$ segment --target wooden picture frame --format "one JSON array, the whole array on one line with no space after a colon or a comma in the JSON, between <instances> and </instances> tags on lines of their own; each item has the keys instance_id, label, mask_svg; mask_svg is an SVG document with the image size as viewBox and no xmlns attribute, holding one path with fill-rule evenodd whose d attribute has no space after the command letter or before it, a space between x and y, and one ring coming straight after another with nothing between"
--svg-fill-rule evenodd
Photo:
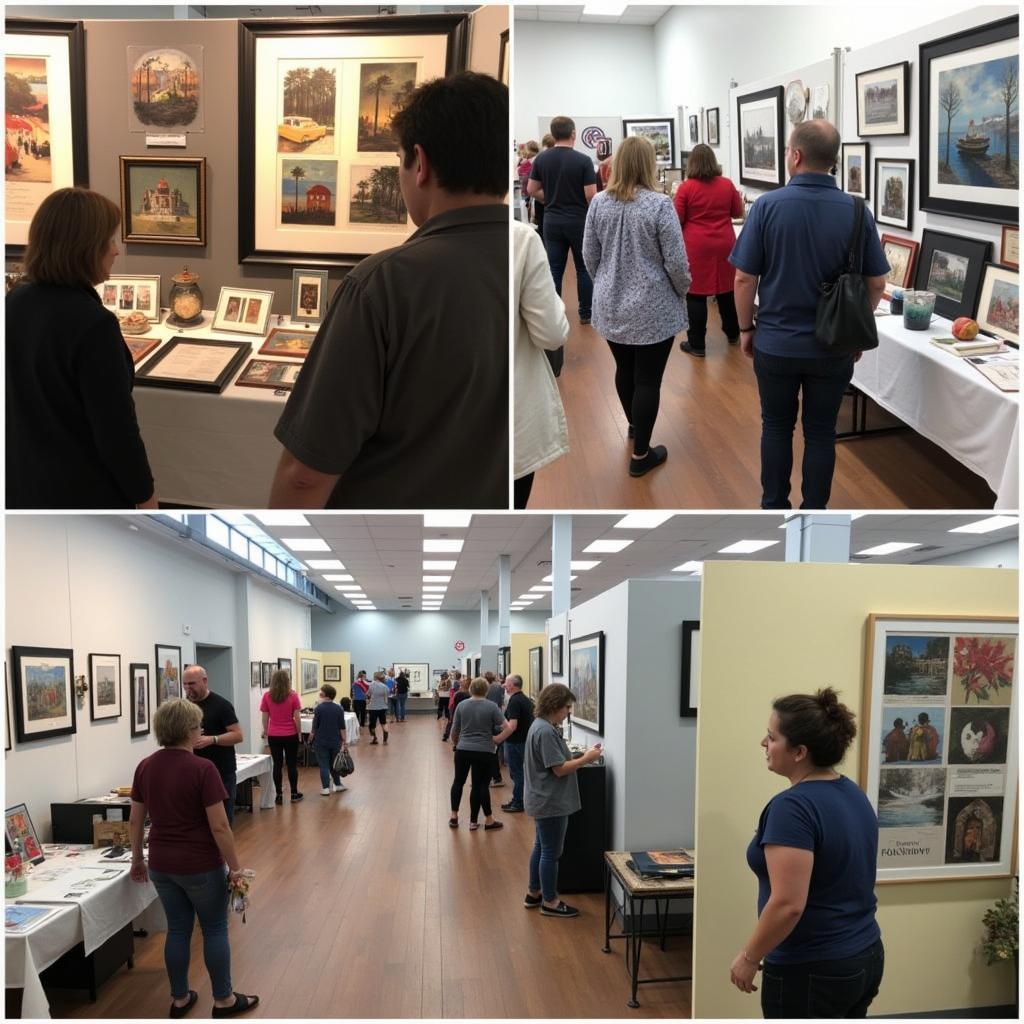
<instances>
[{"instance_id":1,"label":"wooden picture frame","mask_svg":"<svg viewBox=\"0 0 1024 1024\"><path fill-rule=\"evenodd\" d=\"M219 394L225 389L246 357L251 355L251 343L244 341L233 341L181 336L174 336L161 346L157 353L136 371L136 385L142 385ZM215 359L210 358L215 353L219 353Z\"/></svg>"},{"instance_id":2,"label":"wooden picture frame","mask_svg":"<svg viewBox=\"0 0 1024 1024\"><path fill-rule=\"evenodd\" d=\"M12 646L12 684L14 701L16 738L19 744L76 733L76 708L74 686L74 659L72 650L21 646Z\"/></svg>"},{"instance_id":3,"label":"wooden picture frame","mask_svg":"<svg viewBox=\"0 0 1024 1024\"><path fill-rule=\"evenodd\" d=\"M323 678L325 683L337 683L341 681L341 665L323 665Z\"/></svg>"},{"instance_id":4,"label":"wooden picture frame","mask_svg":"<svg viewBox=\"0 0 1024 1024\"><path fill-rule=\"evenodd\" d=\"M292 275L292 288L290 318L293 323L300 323L318 325L322 322L326 314L328 299L329 274L328 270L303 269L294 269Z\"/></svg>"},{"instance_id":5,"label":"wooden picture frame","mask_svg":"<svg viewBox=\"0 0 1024 1024\"><path fill-rule=\"evenodd\" d=\"M989 263L985 265L980 289L976 319L981 331L995 335L1019 347L1020 342L1019 325L1019 271Z\"/></svg>"},{"instance_id":6,"label":"wooden picture frame","mask_svg":"<svg viewBox=\"0 0 1024 1024\"><path fill-rule=\"evenodd\" d=\"M21 839L25 858L34 865L43 862L45 858L43 853L42 847L25 803L21 803L5 809L5 836L7 844L12 848L15 839Z\"/></svg>"},{"instance_id":7,"label":"wooden picture frame","mask_svg":"<svg viewBox=\"0 0 1024 1024\"><path fill-rule=\"evenodd\" d=\"M121 155L119 159L120 173L120 195L122 218L122 241L126 243L141 242L152 244L206 246L206 157L136 156Z\"/></svg>"},{"instance_id":8,"label":"wooden picture frame","mask_svg":"<svg viewBox=\"0 0 1024 1024\"><path fill-rule=\"evenodd\" d=\"M124 337L124 341L131 355L134 365L137 365L151 353L160 343L160 339L149 336L128 335Z\"/></svg>"},{"instance_id":9,"label":"wooden picture frame","mask_svg":"<svg viewBox=\"0 0 1024 1024\"><path fill-rule=\"evenodd\" d=\"M262 337L266 335L274 297L274 291L248 289L226 286L221 286L212 324L212 330L237 334L250 334Z\"/></svg>"},{"instance_id":10,"label":"wooden picture frame","mask_svg":"<svg viewBox=\"0 0 1024 1024\"><path fill-rule=\"evenodd\" d=\"M700 620L689 620L682 623L682 640L680 706L680 716L686 718L694 718L698 717L700 653Z\"/></svg>"},{"instance_id":11,"label":"wooden picture frame","mask_svg":"<svg viewBox=\"0 0 1024 1024\"><path fill-rule=\"evenodd\" d=\"M95 286L104 307L118 316L134 312L142 313L150 323L158 323L161 318L161 275L114 275L105 281Z\"/></svg>"},{"instance_id":12,"label":"wooden picture frame","mask_svg":"<svg viewBox=\"0 0 1024 1024\"><path fill-rule=\"evenodd\" d=\"M569 642L569 657L568 686L577 698L572 711L573 723L603 735L604 717L604 635L603 630L583 636L572 637Z\"/></svg>"},{"instance_id":13,"label":"wooden picture frame","mask_svg":"<svg viewBox=\"0 0 1024 1024\"><path fill-rule=\"evenodd\" d=\"M1019 226L1003 225L1001 229L999 263L1004 266L1019 270Z\"/></svg>"},{"instance_id":14,"label":"wooden picture frame","mask_svg":"<svg viewBox=\"0 0 1024 1024\"><path fill-rule=\"evenodd\" d=\"M861 137L888 136L907 136L910 131L910 62L904 61L857 73L855 77L855 85L857 120L857 135Z\"/></svg>"},{"instance_id":15,"label":"wooden picture frame","mask_svg":"<svg viewBox=\"0 0 1024 1024\"><path fill-rule=\"evenodd\" d=\"M882 232L880 238L883 252L890 263L890 271L887 278L884 296L887 300L891 298L892 288L908 289L912 287L920 244L915 240ZM897 280L895 276L900 267L892 263L891 249L905 249L905 263Z\"/></svg>"},{"instance_id":16,"label":"wooden picture frame","mask_svg":"<svg viewBox=\"0 0 1024 1024\"><path fill-rule=\"evenodd\" d=\"M874 176L875 188L874 211L876 223L900 228L907 231L913 230L915 160L900 158L874 158ZM901 182L904 199L902 206L903 216L900 215L900 208L894 204L898 194L890 185L898 177ZM897 175L897 171L903 172Z\"/></svg>"},{"instance_id":17,"label":"wooden picture frame","mask_svg":"<svg viewBox=\"0 0 1024 1024\"><path fill-rule=\"evenodd\" d=\"M705 115L705 131L706 141L709 146L716 147L720 145L720 107L706 108Z\"/></svg>"},{"instance_id":18,"label":"wooden picture frame","mask_svg":"<svg viewBox=\"0 0 1024 1024\"><path fill-rule=\"evenodd\" d=\"M563 652L564 634L560 634L552 637L550 641L550 675L560 677L564 675L563 664Z\"/></svg>"},{"instance_id":19,"label":"wooden picture frame","mask_svg":"<svg viewBox=\"0 0 1024 1024\"><path fill-rule=\"evenodd\" d=\"M737 139L739 155L738 167L741 184L768 190L781 187L785 180L785 124L784 91L781 85L737 97ZM751 132L750 145L745 145L745 110L748 121L756 117L763 142L758 142L756 134ZM760 167L754 161L761 162L761 158L770 151L773 157L774 169L770 166ZM774 138L764 136L765 127L775 132Z\"/></svg>"},{"instance_id":20,"label":"wooden picture frame","mask_svg":"<svg viewBox=\"0 0 1024 1024\"><path fill-rule=\"evenodd\" d=\"M245 366L234 383L241 387L253 387L281 391L289 391L294 387L304 363L300 361L290 360L276 360L253 358Z\"/></svg>"},{"instance_id":21,"label":"wooden picture frame","mask_svg":"<svg viewBox=\"0 0 1024 1024\"><path fill-rule=\"evenodd\" d=\"M840 160L842 188L848 194L862 198L867 202L870 197L870 162L869 143L864 142L842 144ZM851 159L856 159L858 164L852 165ZM857 188L858 183L861 187Z\"/></svg>"},{"instance_id":22,"label":"wooden picture frame","mask_svg":"<svg viewBox=\"0 0 1024 1024\"><path fill-rule=\"evenodd\" d=\"M936 293L935 312L951 320L964 316L973 318L977 308L981 282L985 264L991 262L992 242L947 234L926 228L922 233L919 256L915 277L915 289L932 291ZM954 280L947 283L941 279L953 275ZM962 286L956 283L962 276Z\"/></svg>"},{"instance_id":23,"label":"wooden picture frame","mask_svg":"<svg viewBox=\"0 0 1024 1024\"><path fill-rule=\"evenodd\" d=\"M150 666L146 663L130 663L129 668L131 737L149 735L151 728L150 679Z\"/></svg>"},{"instance_id":24,"label":"wooden picture frame","mask_svg":"<svg viewBox=\"0 0 1024 1024\"><path fill-rule=\"evenodd\" d=\"M122 717L121 666L120 654L94 654L90 653L88 657L89 671L90 717L93 722Z\"/></svg>"},{"instance_id":25,"label":"wooden picture frame","mask_svg":"<svg viewBox=\"0 0 1024 1024\"><path fill-rule=\"evenodd\" d=\"M509 29L505 29L500 34L498 72L498 80L508 87L510 80L509 55Z\"/></svg>"},{"instance_id":26,"label":"wooden picture frame","mask_svg":"<svg viewBox=\"0 0 1024 1024\"><path fill-rule=\"evenodd\" d=\"M632 118L622 120L622 132L624 139L634 135L646 138L655 146L656 166L662 168L671 166L674 158L675 146L675 125L673 118Z\"/></svg>"},{"instance_id":27,"label":"wooden picture frame","mask_svg":"<svg viewBox=\"0 0 1024 1024\"><path fill-rule=\"evenodd\" d=\"M159 707L165 700L183 697L181 646L156 644L155 649L155 696L154 707Z\"/></svg>"},{"instance_id":28,"label":"wooden picture frame","mask_svg":"<svg viewBox=\"0 0 1024 1024\"><path fill-rule=\"evenodd\" d=\"M316 335L315 331L293 330L285 328L273 328L269 332L265 341L259 350L259 354L279 356L295 359L306 359Z\"/></svg>"}]
</instances>

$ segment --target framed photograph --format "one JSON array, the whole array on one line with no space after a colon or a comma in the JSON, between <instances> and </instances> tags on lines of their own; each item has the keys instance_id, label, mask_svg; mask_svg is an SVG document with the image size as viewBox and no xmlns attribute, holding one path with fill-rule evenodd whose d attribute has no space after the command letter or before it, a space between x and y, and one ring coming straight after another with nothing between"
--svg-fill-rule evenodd
<instances>
[{"instance_id":1,"label":"framed photograph","mask_svg":"<svg viewBox=\"0 0 1024 1024\"><path fill-rule=\"evenodd\" d=\"M292 292L290 318L292 322L312 324L317 325L321 323L326 312L328 295L328 271L308 270L295 269L292 275Z\"/></svg>"},{"instance_id":2,"label":"framed photograph","mask_svg":"<svg viewBox=\"0 0 1024 1024\"><path fill-rule=\"evenodd\" d=\"M842 188L849 194L868 200L869 196L869 183L870 171L868 143L843 143L841 149Z\"/></svg>"},{"instance_id":3,"label":"framed photograph","mask_svg":"<svg viewBox=\"0 0 1024 1024\"><path fill-rule=\"evenodd\" d=\"M543 648L539 646L528 649L528 673L529 677L528 682L531 694L536 693L543 687Z\"/></svg>"},{"instance_id":4,"label":"framed photograph","mask_svg":"<svg viewBox=\"0 0 1024 1024\"><path fill-rule=\"evenodd\" d=\"M688 116L689 141L691 145L696 145L699 141L699 115L693 114Z\"/></svg>"},{"instance_id":5,"label":"framed photograph","mask_svg":"<svg viewBox=\"0 0 1024 1024\"><path fill-rule=\"evenodd\" d=\"M137 365L151 352L159 345L160 339L147 336L129 336L124 336L124 340L132 356L133 364Z\"/></svg>"},{"instance_id":6,"label":"framed photograph","mask_svg":"<svg viewBox=\"0 0 1024 1024\"><path fill-rule=\"evenodd\" d=\"M706 141L708 145L715 147L720 146L719 112L720 108L716 107L712 108L707 108L705 112L705 129Z\"/></svg>"},{"instance_id":7,"label":"framed photograph","mask_svg":"<svg viewBox=\"0 0 1024 1024\"><path fill-rule=\"evenodd\" d=\"M981 330L987 333L996 335L1019 346L1019 271L987 263L984 268L976 319Z\"/></svg>"},{"instance_id":8,"label":"framed photograph","mask_svg":"<svg viewBox=\"0 0 1024 1024\"><path fill-rule=\"evenodd\" d=\"M431 687L431 678L429 663L395 662L394 667L395 676L404 671L409 679L410 693L427 694Z\"/></svg>"},{"instance_id":9,"label":"framed photograph","mask_svg":"<svg viewBox=\"0 0 1024 1024\"><path fill-rule=\"evenodd\" d=\"M340 682L341 678L341 665L324 665L323 672L324 682L331 683Z\"/></svg>"},{"instance_id":10,"label":"framed photograph","mask_svg":"<svg viewBox=\"0 0 1024 1024\"><path fill-rule=\"evenodd\" d=\"M913 223L914 195L914 159L903 159L876 158L874 162L875 186L874 211L876 223L894 226L910 231Z\"/></svg>"},{"instance_id":11,"label":"framed photograph","mask_svg":"<svg viewBox=\"0 0 1024 1024\"><path fill-rule=\"evenodd\" d=\"M291 390L295 383L304 364L298 361L272 360L254 358L248 362L235 382L238 386L263 388L275 390Z\"/></svg>"},{"instance_id":12,"label":"framed photograph","mask_svg":"<svg viewBox=\"0 0 1024 1024\"><path fill-rule=\"evenodd\" d=\"M110 654L89 654L90 708L91 720L95 721L121 717L122 712L122 703L120 669L120 655Z\"/></svg>"},{"instance_id":13,"label":"framed photograph","mask_svg":"<svg viewBox=\"0 0 1024 1024\"><path fill-rule=\"evenodd\" d=\"M9 18L5 20L4 54L6 90L5 223L6 259L20 261L24 256L30 222L43 199L59 188L88 185L88 168L86 115L85 34L83 22L37 20Z\"/></svg>"},{"instance_id":14,"label":"framed photograph","mask_svg":"<svg viewBox=\"0 0 1024 1024\"><path fill-rule=\"evenodd\" d=\"M951 235L925 228L923 232L915 278L915 289L934 292L936 296L935 310L938 314L951 320L962 316L975 317L984 266L991 261L992 242Z\"/></svg>"},{"instance_id":15,"label":"framed photograph","mask_svg":"<svg viewBox=\"0 0 1024 1024\"><path fill-rule=\"evenodd\" d=\"M261 685L263 689L269 689L271 685L273 672L275 671L275 667L273 663L261 663Z\"/></svg>"},{"instance_id":16,"label":"framed photograph","mask_svg":"<svg viewBox=\"0 0 1024 1024\"><path fill-rule=\"evenodd\" d=\"M892 288L908 289L912 287L919 247L919 243L911 239L885 233L881 233L880 239L883 251L890 267L886 280L885 298L890 299Z\"/></svg>"},{"instance_id":17,"label":"framed photograph","mask_svg":"<svg viewBox=\"0 0 1024 1024\"><path fill-rule=\"evenodd\" d=\"M58 649L12 646L12 684L14 701L16 738L19 744L74 733L76 729L76 710L74 696L74 673L73 652L69 649Z\"/></svg>"},{"instance_id":18,"label":"framed photograph","mask_svg":"<svg viewBox=\"0 0 1024 1024\"><path fill-rule=\"evenodd\" d=\"M129 667L130 683L131 731L132 737L147 735L150 731L150 670L148 664L142 663L131 663Z\"/></svg>"},{"instance_id":19,"label":"framed photograph","mask_svg":"<svg viewBox=\"0 0 1024 1024\"><path fill-rule=\"evenodd\" d=\"M142 385L216 393L220 393L227 387L238 368L251 353L251 343L244 341L215 340L191 337L175 336L168 340L151 359L136 371L136 383Z\"/></svg>"},{"instance_id":20,"label":"framed photograph","mask_svg":"<svg viewBox=\"0 0 1024 1024\"><path fill-rule=\"evenodd\" d=\"M681 717L697 718L698 711L700 654L700 621L691 620L682 622L681 700L680 709Z\"/></svg>"},{"instance_id":21,"label":"framed photograph","mask_svg":"<svg viewBox=\"0 0 1024 1024\"><path fill-rule=\"evenodd\" d=\"M22 803L5 809L5 831L6 841L13 847L14 839L20 839L22 844L25 856L33 865L43 862L44 857L40 843L26 805Z\"/></svg>"},{"instance_id":22,"label":"framed photograph","mask_svg":"<svg viewBox=\"0 0 1024 1024\"><path fill-rule=\"evenodd\" d=\"M261 662L257 661L250 661L250 684L251 688L260 688L262 681L262 677Z\"/></svg>"},{"instance_id":23,"label":"framed photograph","mask_svg":"<svg viewBox=\"0 0 1024 1024\"><path fill-rule=\"evenodd\" d=\"M474 678L480 676L481 672L481 659L478 655L474 659L474 669L473 676Z\"/></svg>"},{"instance_id":24,"label":"framed photograph","mask_svg":"<svg viewBox=\"0 0 1024 1024\"><path fill-rule=\"evenodd\" d=\"M509 71L509 29L504 29L500 35L499 58L499 68L498 79L508 87L510 78Z\"/></svg>"},{"instance_id":25,"label":"framed photograph","mask_svg":"<svg viewBox=\"0 0 1024 1024\"><path fill-rule=\"evenodd\" d=\"M910 100L910 64L906 61L855 74L855 85L857 112L857 133L860 137L891 135L908 135L910 130L909 104Z\"/></svg>"},{"instance_id":26,"label":"framed photograph","mask_svg":"<svg viewBox=\"0 0 1024 1024\"><path fill-rule=\"evenodd\" d=\"M165 700L183 697L182 680L182 669L181 648L177 646L161 645L157 644L155 648L155 706L159 707Z\"/></svg>"},{"instance_id":27,"label":"framed photograph","mask_svg":"<svg viewBox=\"0 0 1024 1024\"><path fill-rule=\"evenodd\" d=\"M206 162L204 157L180 157L120 156L120 188L123 242L206 246Z\"/></svg>"},{"instance_id":28,"label":"framed photograph","mask_svg":"<svg viewBox=\"0 0 1024 1024\"><path fill-rule=\"evenodd\" d=\"M811 119L828 119L830 100L830 85L825 83L814 87L812 92L811 109Z\"/></svg>"},{"instance_id":29,"label":"framed photograph","mask_svg":"<svg viewBox=\"0 0 1024 1024\"><path fill-rule=\"evenodd\" d=\"M675 148L674 121L670 118L665 119L622 119L622 130L624 138L636 136L646 138L655 148L657 167L668 167L672 165Z\"/></svg>"},{"instance_id":30,"label":"framed photograph","mask_svg":"<svg viewBox=\"0 0 1024 1024\"><path fill-rule=\"evenodd\" d=\"M161 47L133 45L127 47L129 94L129 131L159 134L200 132L204 130L203 46L197 45L165 46Z\"/></svg>"},{"instance_id":31,"label":"framed photograph","mask_svg":"<svg viewBox=\"0 0 1024 1024\"><path fill-rule=\"evenodd\" d=\"M879 820L878 883L1004 876L1016 873L1017 757L1017 619L871 614L868 619L863 706L858 726L862 730L860 780Z\"/></svg>"},{"instance_id":32,"label":"framed photograph","mask_svg":"<svg viewBox=\"0 0 1024 1024\"><path fill-rule=\"evenodd\" d=\"M738 130L740 165L740 180L742 184L767 189L779 187L784 184L785 167L784 162L785 135L784 130L783 88L779 86L737 97Z\"/></svg>"},{"instance_id":33,"label":"framed photograph","mask_svg":"<svg viewBox=\"0 0 1024 1024\"><path fill-rule=\"evenodd\" d=\"M550 672L552 676L560 676L564 675L563 662L563 647L564 635L558 635L551 638L550 643Z\"/></svg>"},{"instance_id":34,"label":"framed photograph","mask_svg":"<svg viewBox=\"0 0 1024 1024\"><path fill-rule=\"evenodd\" d=\"M320 662L314 659L300 658L301 694L314 693L319 689Z\"/></svg>"},{"instance_id":35,"label":"framed photograph","mask_svg":"<svg viewBox=\"0 0 1024 1024\"><path fill-rule=\"evenodd\" d=\"M571 638L569 644L569 689L577 696L572 712L573 722L603 735L604 661L604 632L597 632L586 636Z\"/></svg>"},{"instance_id":36,"label":"framed photograph","mask_svg":"<svg viewBox=\"0 0 1024 1024\"><path fill-rule=\"evenodd\" d=\"M292 658L279 658L277 661L277 668L288 672L290 677L292 673Z\"/></svg>"},{"instance_id":37,"label":"framed photograph","mask_svg":"<svg viewBox=\"0 0 1024 1024\"><path fill-rule=\"evenodd\" d=\"M266 340L259 350L259 354L267 355L284 356L300 359L305 359L309 352L316 335L314 332L302 330L291 330L284 328L273 328L268 335Z\"/></svg>"},{"instance_id":38,"label":"framed photograph","mask_svg":"<svg viewBox=\"0 0 1024 1024\"><path fill-rule=\"evenodd\" d=\"M394 246L413 231L413 225L395 212L398 159L391 119L418 84L467 67L469 18L465 13L409 16L255 20L239 22L239 262L248 263L310 264L319 267L355 265L362 257ZM352 201L369 165L386 171L363 194L375 193L373 206L390 219L352 220Z\"/></svg>"},{"instance_id":39,"label":"framed photograph","mask_svg":"<svg viewBox=\"0 0 1024 1024\"><path fill-rule=\"evenodd\" d=\"M511 647L500 647L498 651L498 670L499 676L503 679L511 673Z\"/></svg>"},{"instance_id":40,"label":"framed photograph","mask_svg":"<svg viewBox=\"0 0 1024 1024\"><path fill-rule=\"evenodd\" d=\"M920 209L971 219L1019 225L1019 94L1018 16L1014 16L920 44Z\"/></svg>"},{"instance_id":41,"label":"framed photograph","mask_svg":"<svg viewBox=\"0 0 1024 1024\"><path fill-rule=\"evenodd\" d=\"M1000 255L999 262L1003 265L1015 269L1019 269L1019 227L1003 225L1001 229Z\"/></svg>"},{"instance_id":42,"label":"framed photograph","mask_svg":"<svg viewBox=\"0 0 1024 1024\"><path fill-rule=\"evenodd\" d=\"M118 275L96 285L96 291L100 296L104 307L120 317L130 312L140 312L152 323L158 323L161 317L160 303L161 293L161 279L159 275L130 276Z\"/></svg>"},{"instance_id":43,"label":"framed photograph","mask_svg":"<svg viewBox=\"0 0 1024 1024\"><path fill-rule=\"evenodd\" d=\"M262 336L266 334L274 296L273 291L249 290L223 286L220 291L212 326L213 330Z\"/></svg>"}]
</instances>

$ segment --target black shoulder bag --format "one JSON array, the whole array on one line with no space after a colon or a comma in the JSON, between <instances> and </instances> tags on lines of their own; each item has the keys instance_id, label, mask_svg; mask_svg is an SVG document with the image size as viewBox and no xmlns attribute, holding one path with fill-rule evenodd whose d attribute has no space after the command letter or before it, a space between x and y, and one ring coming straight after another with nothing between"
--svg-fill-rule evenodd
<instances>
[{"instance_id":1,"label":"black shoulder bag","mask_svg":"<svg viewBox=\"0 0 1024 1024\"><path fill-rule=\"evenodd\" d=\"M820 283L815 324L815 336L820 345L832 354L841 355L877 348L878 340L875 320L862 273L861 246L865 205L863 199L854 196L854 226L845 269L834 282Z\"/></svg>"}]
</instances>

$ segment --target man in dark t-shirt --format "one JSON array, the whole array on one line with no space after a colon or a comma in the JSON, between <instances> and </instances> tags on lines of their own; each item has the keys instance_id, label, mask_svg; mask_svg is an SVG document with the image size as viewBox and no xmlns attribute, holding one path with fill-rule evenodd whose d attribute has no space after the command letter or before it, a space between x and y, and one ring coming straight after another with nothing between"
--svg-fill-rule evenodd
<instances>
[{"instance_id":1,"label":"man in dark t-shirt","mask_svg":"<svg viewBox=\"0 0 1024 1024\"><path fill-rule=\"evenodd\" d=\"M229 823L233 823L234 800L236 791L236 763L234 746L243 740L242 729L232 704L226 699L210 690L205 669L199 665L190 665L184 670L183 683L186 698L198 705L203 714L202 733L192 749L195 754L212 762L217 769L229 797L224 802Z\"/></svg>"},{"instance_id":2,"label":"man in dark t-shirt","mask_svg":"<svg viewBox=\"0 0 1024 1024\"><path fill-rule=\"evenodd\" d=\"M504 746L506 759L513 784L513 792L511 800L502 806L503 811L511 813L524 811L524 758L527 735L534 719L533 704L529 697L522 692L523 678L518 675L508 675L505 680L505 689L509 695L505 710L506 720L516 725L515 731L506 739Z\"/></svg>"}]
</instances>

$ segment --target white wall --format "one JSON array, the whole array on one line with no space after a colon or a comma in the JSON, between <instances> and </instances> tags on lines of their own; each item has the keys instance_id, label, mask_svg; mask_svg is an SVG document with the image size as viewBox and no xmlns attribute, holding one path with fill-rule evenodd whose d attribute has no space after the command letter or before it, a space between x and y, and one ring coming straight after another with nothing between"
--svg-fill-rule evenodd
<instances>
[{"instance_id":1,"label":"white wall","mask_svg":"<svg viewBox=\"0 0 1024 1024\"><path fill-rule=\"evenodd\" d=\"M1019 545L1017 540L1009 540L992 544L947 556L935 558L919 564L940 565L951 565L1006 568L1017 568L1019 564Z\"/></svg>"}]
</instances>

